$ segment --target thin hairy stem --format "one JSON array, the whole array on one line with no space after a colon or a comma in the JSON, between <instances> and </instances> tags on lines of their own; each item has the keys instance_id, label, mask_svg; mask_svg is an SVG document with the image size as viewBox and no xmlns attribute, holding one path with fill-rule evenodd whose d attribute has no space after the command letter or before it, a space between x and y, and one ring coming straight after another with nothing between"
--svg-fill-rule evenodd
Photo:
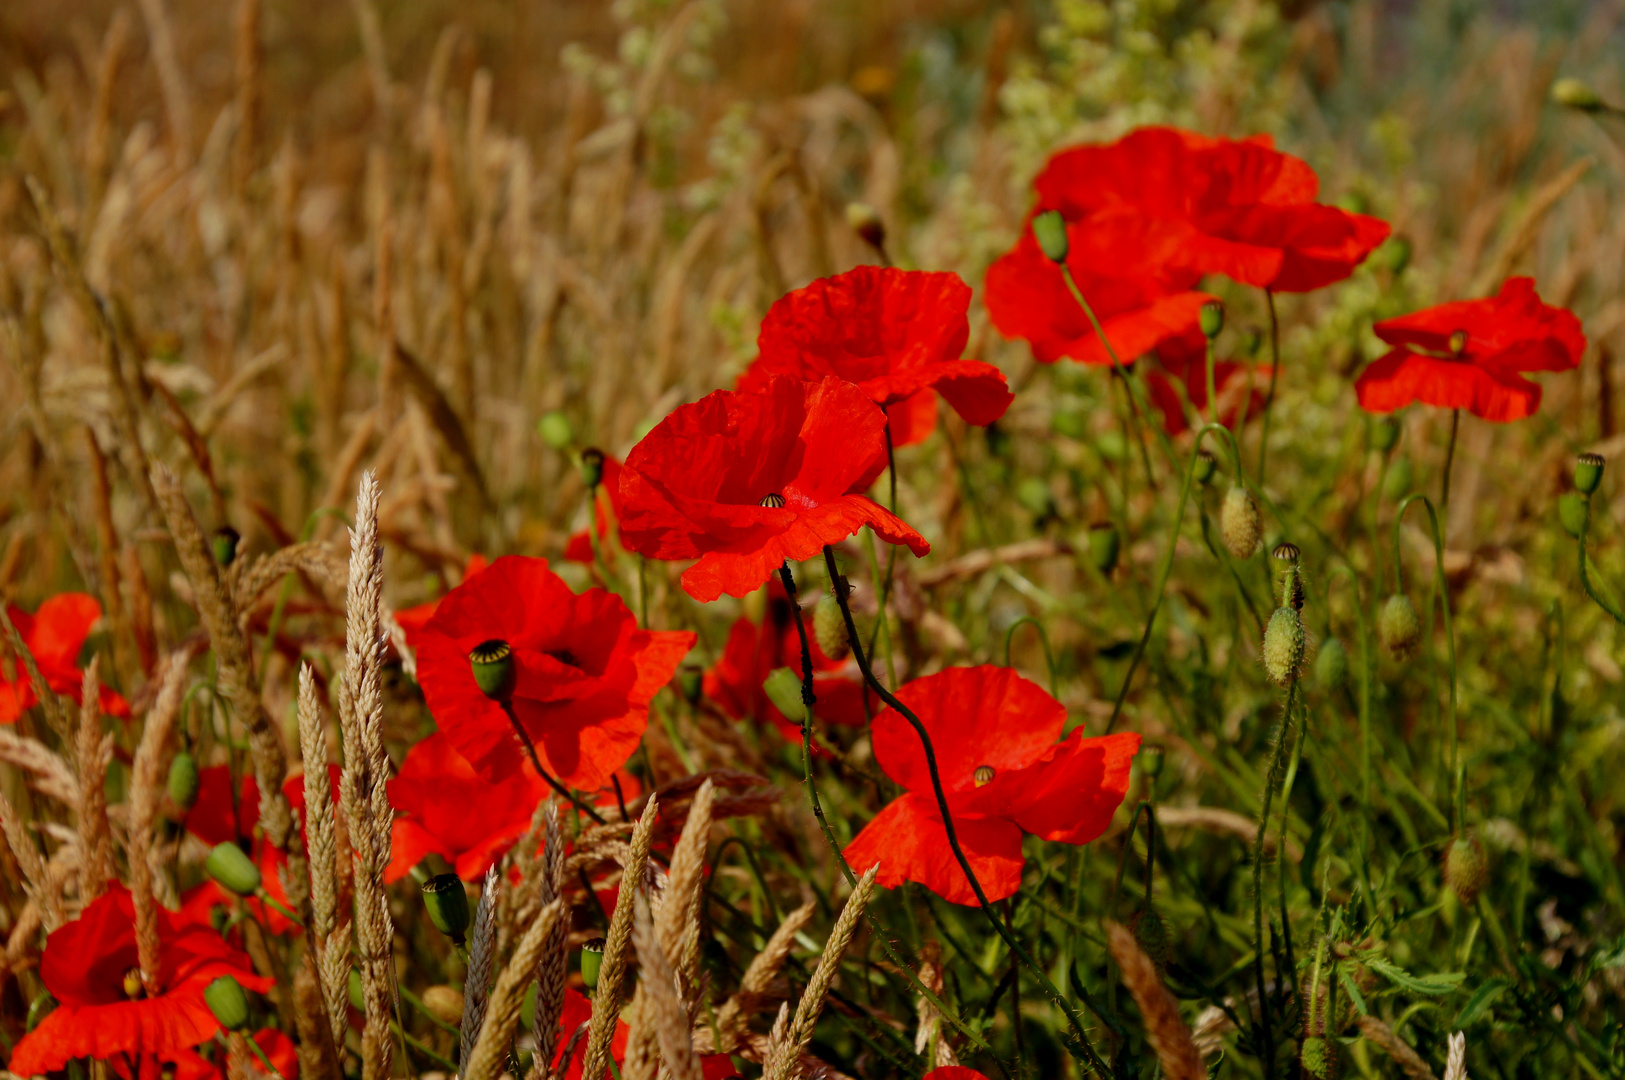
<instances>
[{"instance_id":1,"label":"thin hairy stem","mask_svg":"<svg viewBox=\"0 0 1625 1080\"><path fill-rule=\"evenodd\" d=\"M603 825L607 822L593 807L583 801L571 790L554 777L544 768L531 738L517 717L509 701L504 700L499 703L526 752L536 772L553 790L568 800L579 811L588 815L596 824Z\"/></svg>"}]
</instances>

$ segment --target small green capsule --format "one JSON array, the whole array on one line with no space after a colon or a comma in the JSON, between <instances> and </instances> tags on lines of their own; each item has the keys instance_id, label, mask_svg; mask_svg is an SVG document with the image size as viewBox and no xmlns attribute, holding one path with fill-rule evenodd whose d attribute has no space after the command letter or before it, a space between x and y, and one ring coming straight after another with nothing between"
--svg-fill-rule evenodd
<instances>
[{"instance_id":1,"label":"small green capsule","mask_svg":"<svg viewBox=\"0 0 1625 1080\"><path fill-rule=\"evenodd\" d=\"M855 201L847 204L844 213L849 228L869 245L878 250L884 248L886 237L885 226L877 210L871 204Z\"/></svg>"},{"instance_id":2,"label":"small green capsule","mask_svg":"<svg viewBox=\"0 0 1625 1080\"><path fill-rule=\"evenodd\" d=\"M802 680L790 667L780 667L771 672L763 683L763 689L771 704L781 713L790 718L801 718L805 706L802 699Z\"/></svg>"},{"instance_id":3,"label":"small green capsule","mask_svg":"<svg viewBox=\"0 0 1625 1080\"><path fill-rule=\"evenodd\" d=\"M1114 526L1108 523L1098 523L1090 526L1088 533L1088 545L1091 562L1101 574L1109 576L1115 568L1119 560L1121 543L1120 535Z\"/></svg>"},{"instance_id":4,"label":"small green capsule","mask_svg":"<svg viewBox=\"0 0 1625 1080\"><path fill-rule=\"evenodd\" d=\"M1554 104L1586 112L1595 112L1601 110L1606 106L1599 94L1589 85L1578 79L1567 77L1556 80L1551 86L1550 97Z\"/></svg>"},{"instance_id":5,"label":"small green capsule","mask_svg":"<svg viewBox=\"0 0 1625 1080\"><path fill-rule=\"evenodd\" d=\"M457 874L447 874L435 875L422 885L421 892L432 923L442 933L452 939L454 943L463 944L470 921L470 912L466 889Z\"/></svg>"},{"instance_id":6,"label":"small green capsule","mask_svg":"<svg viewBox=\"0 0 1625 1080\"><path fill-rule=\"evenodd\" d=\"M1314 669L1316 682L1324 689L1330 691L1341 687L1346 683L1349 671L1349 664L1347 651L1340 639L1333 637L1326 640L1320 647L1315 660Z\"/></svg>"},{"instance_id":7,"label":"small green capsule","mask_svg":"<svg viewBox=\"0 0 1625 1080\"><path fill-rule=\"evenodd\" d=\"M601 450L593 447L588 447L582 451L579 463L580 473L584 484L590 489L596 489L602 481L605 456Z\"/></svg>"},{"instance_id":8,"label":"small green capsule","mask_svg":"<svg viewBox=\"0 0 1625 1080\"><path fill-rule=\"evenodd\" d=\"M1378 638L1384 648L1395 661L1406 661L1415 651L1421 640L1421 624L1416 608L1406 594L1398 593L1390 596L1385 602L1378 619Z\"/></svg>"},{"instance_id":9,"label":"small green capsule","mask_svg":"<svg viewBox=\"0 0 1625 1080\"><path fill-rule=\"evenodd\" d=\"M1414 475L1414 469L1408 457L1399 457L1392 461L1384 481L1382 494L1388 501L1397 501L1411 492Z\"/></svg>"},{"instance_id":10,"label":"small green capsule","mask_svg":"<svg viewBox=\"0 0 1625 1080\"><path fill-rule=\"evenodd\" d=\"M1064 263L1068 257L1069 247L1065 220L1058 211L1050 210L1039 214L1033 219L1032 226L1033 234L1045 256L1057 264Z\"/></svg>"},{"instance_id":11,"label":"small green capsule","mask_svg":"<svg viewBox=\"0 0 1625 1080\"><path fill-rule=\"evenodd\" d=\"M1213 454L1206 450L1198 451L1193 468L1193 478L1195 482L1203 486L1207 485L1215 474L1217 469L1217 462Z\"/></svg>"},{"instance_id":12,"label":"small green capsule","mask_svg":"<svg viewBox=\"0 0 1625 1080\"><path fill-rule=\"evenodd\" d=\"M537 433L549 447L555 450L562 451L568 448L574 442L575 436L572 425L566 414L561 411L555 410L547 413L538 419L536 426Z\"/></svg>"},{"instance_id":13,"label":"small green capsule","mask_svg":"<svg viewBox=\"0 0 1625 1080\"><path fill-rule=\"evenodd\" d=\"M241 535L231 526L227 525L215 530L211 538L212 552L218 564L223 567L229 567L235 560Z\"/></svg>"},{"instance_id":14,"label":"small green capsule","mask_svg":"<svg viewBox=\"0 0 1625 1080\"><path fill-rule=\"evenodd\" d=\"M517 667L509 643L500 639L491 639L477 645L468 655L473 676L477 686L484 695L495 701L501 702L510 699L517 682Z\"/></svg>"},{"instance_id":15,"label":"small green capsule","mask_svg":"<svg viewBox=\"0 0 1625 1080\"><path fill-rule=\"evenodd\" d=\"M1567 492L1560 496L1558 502L1559 519L1564 529L1573 537L1579 538L1586 529L1589 507L1588 497L1577 492Z\"/></svg>"},{"instance_id":16,"label":"small green capsule","mask_svg":"<svg viewBox=\"0 0 1625 1080\"><path fill-rule=\"evenodd\" d=\"M1599 454L1588 452L1582 454L1577 458L1574 473L1574 487L1583 494L1589 495L1595 492L1600 484L1605 463L1605 459Z\"/></svg>"},{"instance_id":17,"label":"small green capsule","mask_svg":"<svg viewBox=\"0 0 1625 1080\"><path fill-rule=\"evenodd\" d=\"M1203 304L1200 309L1199 320L1200 329L1206 338L1210 341L1216 338L1222 331L1225 320L1225 308L1222 301L1212 300Z\"/></svg>"},{"instance_id":18,"label":"small green capsule","mask_svg":"<svg viewBox=\"0 0 1625 1080\"><path fill-rule=\"evenodd\" d=\"M214 1016L224 1028L230 1031L243 1031L249 1024L249 1008L246 993L240 983L229 975L222 975L211 982L204 990L204 999Z\"/></svg>"},{"instance_id":19,"label":"small green capsule","mask_svg":"<svg viewBox=\"0 0 1625 1080\"><path fill-rule=\"evenodd\" d=\"M200 787L200 773L194 757L190 753L180 752L173 758L167 780L167 791L171 802L178 813L183 816L195 805Z\"/></svg>"},{"instance_id":20,"label":"small green capsule","mask_svg":"<svg viewBox=\"0 0 1625 1080\"><path fill-rule=\"evenodd\" d=\"M821 597L815 608L813 620L815 635L820 650L829 660L843 660L850 651L845 620L838 601L833 594Z\"/></svg>"},{"instance_id":21,"label":"small green capsule","mask_svg":"<svg viewBox=\"0 0 1625 1080\"><path fill-rule=\"evenodd\" d=\"M1385 454L1391 451L1397 443L1401 432L1401 425L1397 418L1389 414L1378 418L1371 424L1371 442L1374 449Z\"/></svg>"},{"instance_id":22,"label":"small green capsule","mask_svg":"<svg viewBox=\"0 0 1625 1080\"><path fill-rule=\"evenodd\" d=\"M583 944L580 953L580 971L584 983L590 991L596 988L606 943L604 938L594 938Z\"/></svg>"},{"instance_id":23,"label":"small green capsule","mask_svg":"<svg viewBox=\"0 0 1625 1080\"><path fill-rule=\"evenodd\" d=\"M1140 947L1160 971L1165 967L1171 956L1172 948L1171 934L1165 921L1152 906L1136 912L1130 919L1129 927Z\"/></svg>"},{"instance_id":24,"label":"small green capsule","mask_svg":"<svg viewBox=\"0 0 1625 1080\"><path fill-rule=\"evenodd\" d=\"M205 860L204 867L206 873L226 889L240 896L251 896L260 888L262 881L260 871L251 859L235 842L227 841L215 846Z\"/></svg>"}]
</instances>

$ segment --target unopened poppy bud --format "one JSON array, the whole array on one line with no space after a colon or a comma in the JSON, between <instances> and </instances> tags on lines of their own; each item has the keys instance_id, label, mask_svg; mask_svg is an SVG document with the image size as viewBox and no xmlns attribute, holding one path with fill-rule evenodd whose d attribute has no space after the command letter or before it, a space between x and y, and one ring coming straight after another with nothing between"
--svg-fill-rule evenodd
<instances>
[{"instance_id":1,"label":"unopened poppy bud","mask_svg":"<svg viewBox=\"0 0 1625 1080\"><path fill-rule=\"evenodd\" d=\"M1039 214L1033 219L1032 226L1033 234L1045 256L1057 264L1064 263L1069 253L1069 245L1064 217L1058 211L1050 210Z\"/></svg>"},{"instance_id":2,"label":"unopened poppy bud","mask_svg":"<svg viewBox=\"0 0 1625 1080\"><path fill-rule=\"evenodd\" d=\"M845 216L848 226L866 243L878 250L884 247L886 236L885 226L877 210L868 203L854 201L847 204L845 208Z\"/></svg>"},{"instance_id":3,"label":"unopened poppy bud","mask_svg":"<svg viewBox=\"0 0 1625 1080\"><path fill-rule=\"evenodd\" d=\"M1250 492L1244 485L1236 484L1229 489L1222 505L1220 516L1220 532L1225 546L1234 557L1241 559L1249 558L1258 548L1262 535L1262 522L1260 512Z\"/></svg>"},{"instance_id":4,"label":"unopened poppy bud","mask_svg":"<svg viewBox=\"0 0 1625 1080\"><path fill-rule=\"evenodd\" d=\"M458 875L449 873L436 875L423 884L421 892L432 923L439 931L452 939L455 944L463 944L470 921L470 914L466 890Z\"/></svg>"},{"instance_id":5,"label":"unopened poppy bud","mask_svg":"<svg viewBox=\"0 0 1625 1080\"><path fill-rule=\"evenodd\" d=\"M1110 576L1119 560L1121 543L1120 535L1114 526L1108 523L1097 523L1089 527L1088 534L1088 543L1091 562L1100 573Z\"/></svg>"},{"instance_id":6,"label":"unopened poppy bud","mask_svg":"<svg viewBox=\"0 0 1625 1080\"><path fill-rule=\"evenodd\" d=\"M1225 320L1225 309L1223 303L1217 300L1210 300L1201 306L1199 316L1199 323L1201 331L1210 341L1218 336L1222 331Z\"/></svg>"},{"instance_id":7,"label":"unopened poppy bud","mask_svg":"<svg viewBox=\"0 0 1625 1080\"><path fill-rule=\"evenodd\" d=\"M1143 747L1136 756L1136 761L1145 776L1151 779L1155 779L1160 776L1166 761L1166 753L1162 747L1153 745Z\"/></svg>"},{"instance_id":8,"label":"unopened poppy bud","mask_svg":"<svg viewBox=\"0 0 1625 1080\"><path fill-rule=\"evenodd\" d=\"M185 815L197 801L200 785L200 775L195 759L191 754L183 752L177 754L171 762L166 785L169 798L178 814Z\"/></svg>"},{"instance_id":9,"label":"unopened poppy bud","mask_svg":"<svg viewBox=\"0 0 1625 1080\"><path fill-rule=\"evenodd\" d=\"M222 975L211 982L204 990L204 999L209 1008L222 1027L230 1031L243 1031L249 1024L249 1008L246 993L240 983L229 975Z\"/></svg>"},{"instance_id":10,"label":"unopened poppy bud","mask_svg":"<svg viewBox=\"0 0 1625 1080\"><path fill-rule=\"evenodd\" d=\"M790 667L780 667L771 672L763 682L763 690L772 705L781 713L788 717L800 717L804 708L802 697L802 680Z\"/></svg>"},{"instance_id":11,"label":"unopened poppy bud","mask_svg":"<svg viewBox=\"0 0 1625 1080\"><path fill-rule=\"evenodd\" d=\"M1407 268L1413 252L1413 246L1405 236L1394 235L1377 251L1378 259L1380 264L1385 266L1393 275L1399 275Z\"/></svg>"},{"instance_id":12,"label":"unopened poppy bud","mask_svg":"<svg viewBox=\"0 0 1625 1080\"><path fill-rule=\"evenodd\" d=\"M1205 486L1213 477L1217 468L1217 463L1213 454L1206 450L1198 451L1193 468L1193 478L1197 483Z\"/></svg>"},{"instance_id":13,"label":"unopened poppy bud","mask_svg":"<svg viewBox=\"0 0 1625 1080\"><path fill-rule=\"evenodd\" d=\"M205 860L204 866L205 872L223 887L240 896L252 896L260 887L262 881L260 871L246 853L235 842L227 841L215 846Z\"/></svg>"},{"instance_id":14,"label":"unopened poppy bud","mask_svg":"<svg viewBox=\"0 0 1625 1080\"><path fill-rule=\"evenodd\" d=\"M1344 685L1348 676L1348 657L1346 649L1340 639L1333 637L1328 639L1319 647L1314 666L1315 681L1325 690L1334 690Z\"/></svg>"},{"instance_id":15,"label":"unopened poppy bud","mask_svg":"<svg viewBox=\"0 0 1625 1080\"><path fill-rule=\"evenodd\" d=\"M837 599L832 595L824 595L815 606L813 621L816 639L821 652L831 660L845 659L849 651L849 642L844 617Z\"/></svg>"},{"instance_id":16,"label":"unopened poppy bud","mask_svg":"<svg viewBox=\"0 0 1625 1080\"><path fill-rule=\"evenodd\" d=\"M996 775L996 771L993 766L984 764L977 767L974 772L973 777L973 781L976 787L980 788L992 782Z\"/></svg>"},{"instance_id":17,"label":"unopened poppy bud","mask_svg":"<svg viewBox=\"0 0 1625 1080\"><path fill-rule=\"evenodd\" d=\"M1550 95L1553 103L1565 107L1587 112L1595 112L1604 108L1604 103L1599 94L1591 87L1579 79L1571 78L1563 78L1555 81L1551 86Z\"/></svg>"},{"instance_id":18,"label":"unopened poppy bud","mask_svg":"<svg viewBox=\"0 0 1625 1080\"><path fill-rule=\"evenodd\" d=\"M1314 1080L1339 1080L1343 1073L1343 1066L1340 1045L1335 1040L1317 1036L1303 1038L1300 1049L1300 1060L1303 1073Z\"/></svg>"},{"instance_id":19,"label":"unopened poppy bud","mask_svg":"<svg viewBox=\"0 0 1625 1080\"><path fill-rule=\"evenodd\" d=\"M538 419L536 426L537 433L550 448L561 451L567 449L574 441L575 437L572 424L564 412L554 409Z\"/></svg>"},{"instance_id":20,"label":"unopened poppy bud","mask_svg":"<svg viewBox=\"0 0 1625 1080\"><path fill-rule=\"evenodd\" d=\"M606 943L603 937L592 939L583 944L580 953L580 972L584 983L590 991L596 988Z\"/></svg>"},{"instance_id":21,"label":"unopened poppy bud","mask_svg":"<svg viewBox=\"0 0 1625 1080\"><path fill-rule=\"evenodd\" d=\"M1488 866L1485 851L1475 835L1455 837L1447 851L1444 866L1445 883L1465 905L1472 905L1488 880Z\"/></svg>"},{"instance_id":22,"label":"unopened poppy bud","mask_svg":"<svg viewBox=\"0 0 1625 1080\"><path fill-rule=\"evenodd\" d=\"M1129 927L1141 949L1160 971L1164 968L1171 956L1171 936L1166 923L1154 907L1148 907L1135 913L1130 920Z\"/></svg>"},{"instance_id":23,"label":"unopened poppy bud","mask_svg":"<svg viewBox=\"0 0 1625 1080\"><path fill-rule=\"evenodd\" d=\"M347 984L347 994L350 1006L359 1011L365 1011L365 994L361 977L357 969L351 968L349 972Z\"/></svg>"},{"instance_id":24,"label":"unopened poppy bud","mask_svg":"<svg viewBox=\"0 0 1625 1080\"><path fill-rule=\"evenodd\" d=\"M462 992L448 985L433 985L424 990L420 998L430 1013L442 1022L454 1026L460 1026L465 1004L465 997Z\"/></svg>"},{"instance_id":25,"label":"unopened poppy bud","mask_svg":"<svg viewBox=\"0 0 1625 1080\"><path fill-rule=\"evenodd\" d=\"M1401 426L1398 420L1392 416L1382 416L1375 420L1371 429L1371 438L1372 446L1378 451L1385 454L1391 451L1398 441L1401 431Z\"/></svg>"},{"instance_id":26,"label":"unopened poppy bud","mask_svg":"<svg viewBox=\"0 0 1625 1080\"><path fill-rule=\"evenodd\" d=\"M49 991L42 991L31 1001L26 1015L25 1026L25 1032L31 1032L52 1012L56 1009L58 1002Z\"/></svg>"},{"instance_id":27,"label":"unopened poppy bud","mask_svg":"<svg viewBox=\"0 0 1625 1080\"><path fill-rule=\"evenodd\" d=\"M1421 639L1421 625L1417 611L1408 596L1401 593L1392 595L1386 600L1379 614L1377 630L1380 642L1391 657L1397 661L1404 661L1414 653Z\"/></svg>"},{"instance_id":28,"label":"unopened poppy bud","mask_svg":"<svg viewBox=\"0 0 1625 1080\"><path fill-rule=\"evenodd\" d=\"M475 682L480 691L490 699L500 702L510 699L517 682L517 668L510 645L502 639L492 639L479 643L469 654L469 661Z\"/></svg>"},{"instance_id":29,"label":"unopened poppy bud","mask_svg":"<svg viewBox=\"0 0 1625 1080\"><path fill-rule=\"evenodd\" d=\"M1247 327L1242 333L1242 351L1250 358L1257 357L1264 341L1263 329L1255 325Z\"/></svg>"},{"instance_id":30,"label":"unopened poppy bud","mask_svg":"<svg viewBox=\"0 0 1625 1080\"><path fill-rule=\"evenodd\" d=\"M691 705L698 704L703 691L703 671L695 665L685 665L678 671L678 685L685 700Z\"/></svg>"},{"instance_id":31,"label":"unopened poppy bud","mask_svg":"<svg viewBox=\"0 0 1625 1080\"><path fill-rule=\"evenodd\" d=\"M604 455L602 451L596 448L588 447L581 452L579 464L580 473L584 484L590 489L596 489L602 481L604 461Z\"/></svg>"},{"instance_id":32,"label":"unopened poppy bud","mask_svg":"<svg viewBox=\"0 0 1625 1080\"><path fill-rule=\"evenodd\" d=\"M1596 491L1600 483L1605 463L1605 459L1599 454L1588 452L1579 455L1576 462L1573 479L1575 488L1584 495L1589 495Z\"/></svg>"},{"instance_id":33,"label":"unopened poppy bud","mask_svg":"<svg viewBox=\"0 0 1625 1080\"><path fill-rule=\"evenodd\" d=\"M1276 684L1286 686L1300 675L1306 652L1306 635L1299 612L1291 606L1276 608L1268 624L1263 641L1263 660L1267 675Z\"/></svg>"},{"instance_id":34,"label":"unopened poppy bud","mask_svg":"<svg viewBox=\"0 0 1625 1080\"><path fill-rule=\"evenodd\" d=\"M1567 492L1560 496L1558 502L1558 511L1560 522L1569 535L1576 538L1580 537L1586 529L1589 509L1587 496L1574 492Z\"/></svg>"},{"instance_id":35,"label":"unopened poppy bud","mask_svg":"<svg viewBox=\"0 0 1625 1080\"><path fill-rule=\"evenodd\" d=\"M127 999L136 1000L145 996L145 987L143 978L139 967L130 967L125 970L122 977L122 991Z\"/></svg>"},{"instance_id":36,"label":"unopened poppy bud","mask_svg":"<svg viewBox=\"0 0 1625 1080\"><path fill-rule=\"evenodd\" d=\"M240 535L235 529L228 525L215 530L211 538L211 545L214 557L219 565L223 567L229 567L235 560L240 539Z\"/></svg>"}]
</instances>

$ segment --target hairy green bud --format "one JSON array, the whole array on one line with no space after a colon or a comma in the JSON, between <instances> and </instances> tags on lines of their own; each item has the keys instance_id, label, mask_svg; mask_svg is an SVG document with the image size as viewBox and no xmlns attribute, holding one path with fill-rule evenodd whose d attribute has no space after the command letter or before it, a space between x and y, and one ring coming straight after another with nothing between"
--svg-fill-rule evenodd
<instances>
[{"instance_id":1,"label":"hairy green bud","mask_svg":"<svg viewBox=\"0 0 1625 1080\"><path fill-rule=\"evenodd\" d=\"M1282 606L1273 613L1266 630L1263 645L1263 660L1267 676L1278 685L1286 686L1301 674L1307 648L1306 634L1299 611L1290 606Z\"/></svg>"},{"instance_id":2,"label":"hairy green bud","mask_svg":"<svg viewBox=\"0 0 1625 1080\"><path fill-rule=\"evenodd\" d=\"M1262 538L1262 519L1257 505L1249 490L1242 484L1232 485L1226 494L1220 513L1220 533L1226 548L1235 558L1242 559L1248 558L1257 550Z\"/></svg>"},{"instance_id":3,"label":"hairy green bud","mask_svg":"<svg viewBox=\"0 0 1625 1080\"><path fill-rule=\"evenodd\" d=\"M244 851L235 842L227 841L215 846L205 860L204 867L206 873L226 889L240 896L250 896L260 888L262 880L259 869Z\"/></svg>"},{"instance_id":4,"label":"hairy green bud","mask_svg":"<svg viewBox=\"0 0 1625 1080\"><path fill-rule=\"evenodd\" d=\"M815 635L819 648L830 660L843 660L850 650L845 620L838 601L834 595L824 595L815 606L813 620Z\"/></svg>"},{"instance_id":5,"label":"hairy green bud","mask_svg":"<svg viewBox=\"0 0 1625 1080\"><path fill-rule=\"evenodd\" d=\"M204 999L211 1012L223 1027L231 1031L241 1031L249 1025L249 1008L246 993L240 983L229 975L222 975L211 982L204 990Z\"/></svg>"},{"instance_id":6,"label":"hairy green bud","mask_svg":"<svg viewBox=\"0 0 1625 1080\"><path fill-rule=\"evenodd\" d=\"M547 446L555 450L561 451L567 448L574 442L575 434L568 416L563 411L556 410L546 413L538 419L536 426L537 432Z\"/></svg>"},{"instance_id":7,"label":"hairy green bud","mask_svg":"<svg viewBox=\"0 0 1625 1080\"><path fill-rule=\"evenodd\" d=\"M1334 690L1344 685L1348 678L1349 666L1347 651L1340 639L1333 637L1328 639L1320 646L1315 660L1314 671L1316 682L1325 690Z\"/></svg>"},{"instance_id":8,"label":"hairy green bud","mask_svg":"<svg viewBox=\"0 0 1625 1080\"><path fill-rule=\"evenodd\" d=\"M1407 595L1400 593L1389 596L1379 614L1377 629L1379 640L1391 657L1397 661L1407 660L1415 651L1421 639L1421 625L1417 610Z\"/></svg>"},{"instance_id":9,"label":"hairy green bud","mask_svg":"<svg viewBox=\"0 0 1625 1080\"><path fill-rule=\"evenodd\" d=\"M1579 538L1586 529L1586 521L1589 510L1588 497L1577 492L1567 492L1560 496L1558 502L1558 514L1561 525L1572 537Z\"/></svg>"},{"instance_id":10,"label":"hairy green bud","mask_svg":"<svg viewBox=\"0 0 1625 1080\"><path fill-rule=\"evenodd\" d=\"M169 770L166 787L171 802L180 815L186 814L196 802L200 786L200 774L194 757L190 753L181 752L174 757Z\"/></svg>"},{"instance_id":11,"label":"hairy green bud","mask_svg":"<svg viewBox=\"0 0 1625 1080\"><path fill-rule=\"evenodd\" d=\"M802 686L801 678L790 667L781 667L772 671L763 682L763 689L771 704L788 718L800 719L803 713ZM799 665L799 656L795 662Z\"/></svg>"},{"instance_id":12,"label":"hairy green bud","mask_svg":"<svg viewBox=\"0 0 1625 1080\"><path fill-rule=\"evenodd\" d=\"M1339 1080L1343 1072L1343 1064L1340 1044L1334 1039L1317 1036L1311 1036L1302 1040L1300 1048L1300 1061L1303 1073L1314 1080Z\"/></svg>"},{"instance_id":13,"label":"hairy green bud","mask_svg":"<svg viewBox=\"0 0 1625 1080\"><path fill-rule=\"evenodd\" d=\"M1469 834L1455 838L1446 852L1444 867L1445 882L1464 905L1472 905L1488 881L1488 865L1485 852L1477 837Z\"/></svg>"},{"instance_id":14,"label":"hairy green bud","mask_svg":"<svg viewBox=\"0 0 1625 1080\"><path fill-rule=\"evenodd\" d=\"M1160 971L1165 967L1172 954L1172 938L1167 924L1154 907L1148 907L1133 914L1130 920L1129 927L1140 947Z\"/></svg>"}]
</instances>

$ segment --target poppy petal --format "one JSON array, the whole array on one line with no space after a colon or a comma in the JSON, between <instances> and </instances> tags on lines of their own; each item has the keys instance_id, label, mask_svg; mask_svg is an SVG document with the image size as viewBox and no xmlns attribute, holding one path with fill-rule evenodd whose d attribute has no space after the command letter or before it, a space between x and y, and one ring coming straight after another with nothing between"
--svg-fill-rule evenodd
<instances>
[{"instance_id":1,"label":"poppy petal","mask_svg":"<svg viewBox=\"0 0 1625 1080\"><path fill-rule=\"evenodd\" d=\"M1043 762L1010 777L1012 787L1011 812L1022 829L1043 839L1074 844L1086 844L1103 834L1127 793L1133 760L1142 742L1138 733L1121 733L1100 737L1085 737L1081 727L1048 754Z\"/></svg>"},{"instance_id":2,"label":"poppy petal","mask_svg":"<svg viewBox=\"0 0 1625 1080\"><path fill-rule=\"evenodd\" d=\"M916 445L924 441L934 431L937 421L937 393L928 387L895 404L886 406L885 410L894 447Z\"/></svg>"},{"instance_id":3,"label":"poppy petal","mask_svg":"<svg viewBox=\"0 0 1625 1080\"><path fill-rule=\"evenodd\" d=\"M892 889L906 881L916 881L950 902L967 905L976 904L976 895L953 853L940 815L931 794L906 793L885 807L845 849L845 856L855 872L864 872L879 862L878 884ZM1020 887L1023 862L1021 829L1006 819L955 815L955 834L987 898L992 902L1013 895Z\"/></svg>"},{"instance_id":4,"label":"poppy petal","mask_svg":"<svg viewBox=\"0 0 1625 1080\"><path fill-rule=\"evenodd\" d=\"M1496 372L1473 363L1416 354L1401 348L1392 350L1367 367L1355 383L1360 406L1371 412L1386 413L1418 401L1441 408L1466 409L1482 419L1504 423L1532 415L1538 408L1543 393L1540 386L1515 374Z\"/></svg>"}]
</instances>

